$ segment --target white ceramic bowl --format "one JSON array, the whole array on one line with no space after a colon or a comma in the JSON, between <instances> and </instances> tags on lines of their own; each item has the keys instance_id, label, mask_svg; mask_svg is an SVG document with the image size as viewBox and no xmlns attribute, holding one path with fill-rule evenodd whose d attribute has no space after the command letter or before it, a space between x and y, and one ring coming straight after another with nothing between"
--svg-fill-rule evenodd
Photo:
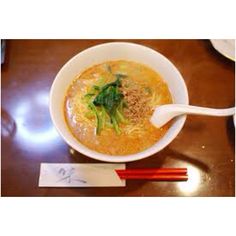
<instances>
[{"instance_id":1,"label":"white ceramic bowl","mask_svg":"<svg viewBox=\"0 0 236 236\"><path fill-rule=\"evenodd\" d=\"M182 128L186 119L186 116L176 118L163 138L149 148L139 153L129 155L115 156L103 154L92 150L86 147L73 137L66 124L63 112L63 105L66 92L73 79L79 74L87 68L106 61L124 59L138 62L146 65L157 71L167 83L173 99L174 103L184 104L188 104L188 94L185 83L180 73L172 63L165 57L161 54L147 47L137 44L122 42L117 42L113 43L107 43L98 45L85 50L76 55L66 63L58 73L52 85L50 93L50 112L52 120L59 133L68 144L70 147L87 156L98 160L110 162L127 162L142 159L156 153L164 148L175 138Z\"/></svg>"}]
</instances>

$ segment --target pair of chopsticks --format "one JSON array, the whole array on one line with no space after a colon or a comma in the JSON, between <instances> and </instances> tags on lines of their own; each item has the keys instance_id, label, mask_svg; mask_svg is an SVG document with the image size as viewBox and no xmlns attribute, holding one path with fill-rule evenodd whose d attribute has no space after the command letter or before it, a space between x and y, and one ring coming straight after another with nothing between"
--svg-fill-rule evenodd
<instances>
[{"instance_id":1,"label":"pair of chopsticks","mask_svg":"<svg viewBox=\"0 0 236 236\"><path fill-rule=\"evenodd\" d=\"M115 170L118 175L121 179L139 179L148 180L167 181L188 181L187 168L155 168L153 169L139 169L119 170Z\"/></svg>"}]
</instances>

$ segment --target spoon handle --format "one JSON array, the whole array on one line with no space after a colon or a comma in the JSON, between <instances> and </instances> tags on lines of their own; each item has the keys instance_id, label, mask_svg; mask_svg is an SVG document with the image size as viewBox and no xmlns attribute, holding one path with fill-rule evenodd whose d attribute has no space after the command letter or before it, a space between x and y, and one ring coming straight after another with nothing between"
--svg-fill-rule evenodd
<instances>
[{"instance_id":1,"label":"spoon handle","mask_svg":"<svg viewBox=\"0 0 236 236\"><path fill-rule=\"evenodd\" d=\"M156 108L150 120L153 125L157 127L161 127L175 117L181 115L193 114L197 115L218 116L230 116L235 114L235 108L219 109L208 108L195 106L180 104L168 104L166 105L162 105Z\"/></svg>"},{"instance_id":2,"label":"spoon handle","mask_svg":"<svg viewBox=\"0 0 236 236\"><path fill-rule=\"evenodd\" d=\"M217 109L201 107L188 105L180 104L167 104L169 105L164 105L163 107L165 106L169 109L176 113L176 115L187 114L208 115L209 116L230 116L235 114L235 108Z\"/></svg>"}]
</instances>

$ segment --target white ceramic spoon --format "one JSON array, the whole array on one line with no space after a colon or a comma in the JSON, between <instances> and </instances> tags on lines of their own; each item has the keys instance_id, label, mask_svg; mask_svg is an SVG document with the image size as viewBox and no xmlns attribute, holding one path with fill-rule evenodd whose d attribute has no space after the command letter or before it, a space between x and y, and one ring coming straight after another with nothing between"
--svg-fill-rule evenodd
<instances>
[{"instance_id":1,"label":"white ceramic spoon","mask_svg":"<svg viewBox=\"0 0 236 236\"><path fill-rule=\"evenodd\" d=\"M153 125L159 128L166 124L169 121L175 117L180 115L193 114L197 115L218 116L230 116L235 114L235 108L219 109L207 108L203 107L193 106L181 104L166 104L168 105L163 105L159 106L155 109L153 114L150 120Z\"/></svg>"}]
</instances>

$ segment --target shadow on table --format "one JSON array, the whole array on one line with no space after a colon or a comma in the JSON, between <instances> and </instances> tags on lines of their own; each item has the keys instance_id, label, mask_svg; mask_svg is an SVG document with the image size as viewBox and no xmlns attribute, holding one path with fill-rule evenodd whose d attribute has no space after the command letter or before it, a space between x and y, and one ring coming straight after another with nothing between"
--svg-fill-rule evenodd
<instances>
[{"instance_id":1,"label":"shadow on table","mask_svg":"<svg viewBox=\"0 0 236 236\"><path fill-rule=\"evenodd\" d=\"M232 115L231 117L228 117L227 120L226 126L227 134L229 139L230 145L231 146L233 151L235 151L235 126Z\"/></svg>"},{"instance_id":2,"label":"shadow on table","mask_svg":"<svg viewBox=\"0 0 236 236\"><path fill-rule=\"evenodd\" d=\"M204 172L209 173L210 171L210 167L209 169L208 165L201 161L193 158L189 156L188 156L185 154L180 153L174 150L172 150L168 148L167 147L168 151L167 151L169 156L174 159L183 161L188 163L203 171Z\"/></svg>"},{"instance_id":3,"label":"shadow on table","mask_svg":"<svg viewBox=\"0 0 236 236\"><path fill-rule=\"evenodd\" d=\"M6 40L5 43L5 49L4 58L4 62L5 63L1 64L1 71L3 72L8 70L9 66L9 59L10 55L9 50L10 52L11 42L8 40Z\"/></svg>"}]
</instances>

